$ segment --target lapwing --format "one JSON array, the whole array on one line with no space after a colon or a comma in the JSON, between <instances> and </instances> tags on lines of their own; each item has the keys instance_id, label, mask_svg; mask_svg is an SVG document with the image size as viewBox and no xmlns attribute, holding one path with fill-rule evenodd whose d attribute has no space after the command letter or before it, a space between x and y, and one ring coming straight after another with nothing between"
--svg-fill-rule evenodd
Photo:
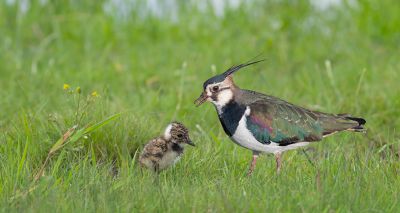
<instances>
[{"instance_id":1,"label":"lapwing","mask_svg":"<svg viewBox=\"0 0 400 213\"><path fill-rule=\"evenodd\" d=\"M215 107L220 121L225 132L234 143L253 151L253 157L247 174L251 175L255 167L257 159L260 153L272 153L275 154L277 174L281 169L281 153L285 151L302 147L314 142L320 141L327 136L342 131L365 132L364 124L367 122L362 118L354 117L348 114L334 114L315 111L298 106L278 98L253 91L239 88L233 81L232 74L247 66L263 61L264 60L261 60L237 65L230 68L224 72L211 78L204 82L203 87L203 91L199 98L194 102L198 106L207 101L211 102Z\"/></svg>"},{"instance_id":2,"label":"lapwing","mask_svg":"<svg viewBox=\"0 0 400 213\"><path fill-rule=\"evenodd\" d=\"M169 167L177 162L180 158L184 151L185 145L188 144L192 146L196 146L191 140L189 136L189 132L187 128L181 123L177 122L171 122L166 128L163 135L153 139L146 144L139 158L139 162L141 166L146 167L153 171L158 172Z\"/></svg>"}]
</instances>

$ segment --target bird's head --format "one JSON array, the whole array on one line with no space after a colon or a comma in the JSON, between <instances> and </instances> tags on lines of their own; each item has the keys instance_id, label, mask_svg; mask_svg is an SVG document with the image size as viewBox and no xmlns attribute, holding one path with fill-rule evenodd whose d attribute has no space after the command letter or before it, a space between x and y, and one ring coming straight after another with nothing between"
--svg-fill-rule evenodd
<instances>
[{"instance_id":1,"label":"bird's head","mask_svg":"<svg viewBox=\"0 0 400 213\"><path fill-rule=\"evenodd\" d=\"M217 106L223 106L228 103L233 99L234 91L236 87L234 83L232 78L232 74L244 67L263 61L264 60L254 61L234 66L230 68L223 73L215 76L211 78L204 82L203 87L203 91L199 98L194 101L195 105L199 106L207 101L213 102L212 103Z\"/></svg>"},{"instance_id":2,"label":"bird's head","mask_svg":"<svg viewBox=\"0 0 400 213\"><path fill-rule=\"evenodd\" d=\"M195 145L191 140L189 136L189 132L188 130L182 123L174 121L175 122L170 123L165 130L164 134L164 138L167 140L169 140L179 145L184 144L188 144L192 146L196 146Z\"/></svg>"}]
</instances>

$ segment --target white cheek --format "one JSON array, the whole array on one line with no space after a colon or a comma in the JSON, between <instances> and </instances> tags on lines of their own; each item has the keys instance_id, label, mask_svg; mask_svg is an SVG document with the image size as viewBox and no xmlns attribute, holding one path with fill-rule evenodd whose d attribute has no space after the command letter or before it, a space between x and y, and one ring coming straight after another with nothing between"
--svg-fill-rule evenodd
<instances>
[{"instance_id":1,"label":"white cheek","mask_svg":"<svg viewBox=\"0 0 400 213\"><path fill-rule=\"evenodd\" d=\"M227 90L223 90L219 92L218 96L218 100L216 101L215 102L216 105L223 106L230 102L231 101L233 97L233 93L229 89Z\"/></svg>"},{"instance_id":2,"label":"white cheek","mask_svg":"<svg viewBox=\"0 0 400 213\"><path fill-rule=\"evenodd\" d=\"M222 108L228 103L232 100L233 96L233 95L232 91L228 90L222 90L224 91L220 91L219 95L218 93L217 101L211 100L214 105L215 106L217 110L219 115L223 114L222 113Z\"/></svg>"}]
</instances>

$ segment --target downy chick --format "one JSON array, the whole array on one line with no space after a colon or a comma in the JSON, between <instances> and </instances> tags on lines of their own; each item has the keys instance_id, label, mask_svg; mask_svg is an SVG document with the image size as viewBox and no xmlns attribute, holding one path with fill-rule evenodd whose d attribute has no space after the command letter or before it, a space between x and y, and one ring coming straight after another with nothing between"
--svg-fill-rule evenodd
<instances>
[{"instance_id":1,"label":"downy chick","mask_svg":"<svg viewBox=\"0 0 400 213\"><path fill-rule=\"evenodd\" d=\"M154 171L158 172L172 165L178 161L183 153L185 144L196 146L190 139L188 130L182 123L176 122L172 122L166 128L163 135L154 139L153 139L146 144L139 158L139 162L141 166L146 167Z\"/></svg>"}]
</instances>

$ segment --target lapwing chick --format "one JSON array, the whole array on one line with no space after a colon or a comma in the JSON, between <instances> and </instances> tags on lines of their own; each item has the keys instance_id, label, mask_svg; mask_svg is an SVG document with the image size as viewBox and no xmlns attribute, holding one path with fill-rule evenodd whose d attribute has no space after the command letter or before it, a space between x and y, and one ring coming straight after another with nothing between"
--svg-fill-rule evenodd
<instances>
[{"instance_id":1,"label":"lapwing chick","mask_svg":"<svg viewBox=\"0 0 400 213\"><path fill-rule=\"evenodd\" d=\"M146 144L139 158L140 165L156 172L158 172L171 166L179 160L184 151L185 145L188 144L192 146L196 146L191 140L189 136L189 132L187 128L181 123L177 122L172 122L166 128L163 135L153 139Z\"/></svg>"},{"instance_id":2,"label":"lapwing chick","mask_svg":"<svg viewBox=\"0 0 400 213\"><path fill-rule=\"evenodd\" d=\"M223 73L215 76L204 82L202 95L194 102L198 106L207 101L211 102L215 106L219 119L226 134L237 144L252 151L253 157L247 175L251 175L255 167L257 158L260 153L273 153L275 156L278 174L281 168L281 153L285 151L302 147L314 142L320 141L325 137L341 131L365 132L364 125L366 122L363 118L359 118L346 114L335 114L319 112L300 107L275 97L248 90L241 89L233 83L232 74L244 67L260 62L261 61L255 61L231 67Z\"/></svg>"}]
</instances>

